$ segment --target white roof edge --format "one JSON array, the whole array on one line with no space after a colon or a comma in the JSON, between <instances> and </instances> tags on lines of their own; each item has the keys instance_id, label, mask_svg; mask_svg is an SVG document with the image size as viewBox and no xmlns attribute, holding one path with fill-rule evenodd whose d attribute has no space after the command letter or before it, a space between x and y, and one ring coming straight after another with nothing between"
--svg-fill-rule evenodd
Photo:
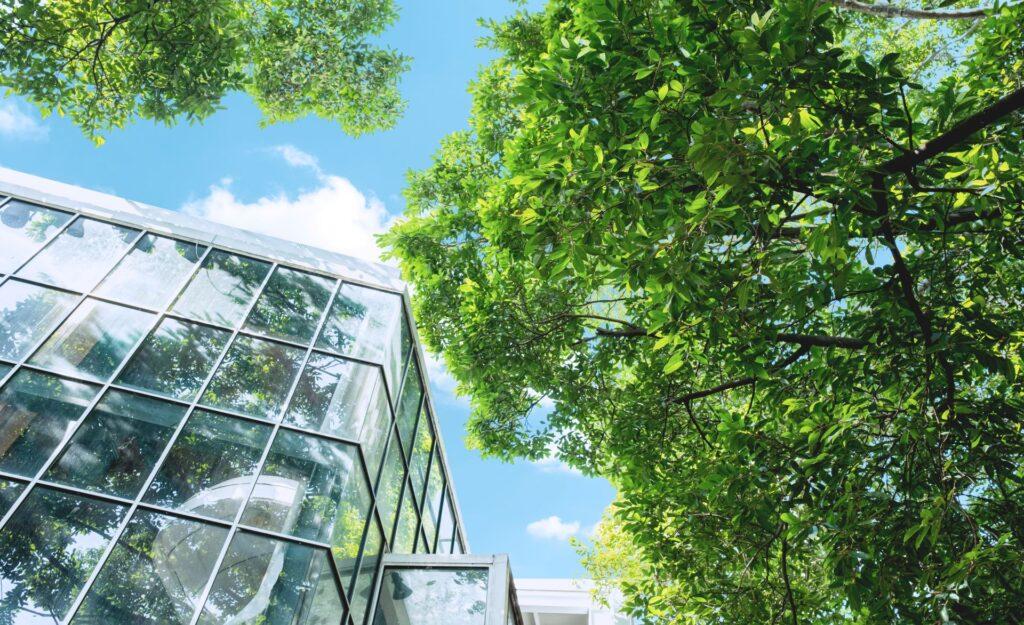
<instances>
[{"instance_id":1,"label":"white roof edge","mask_svg":"<svg viewBox=\"0 0 1024 625\"><path fill-rule=\"evenodd\" d=\"M302 244L221 224L181 212L160 208L152 205L6 168L0 166L0 194L9 195L59 208L72 209L84 214L142 226L157 232L172 234L223 247L242 253L262 255L267 258L350 279L364 284L404 293L407 289L397 269L389 266Z\"/></svg>"}]
</instances>

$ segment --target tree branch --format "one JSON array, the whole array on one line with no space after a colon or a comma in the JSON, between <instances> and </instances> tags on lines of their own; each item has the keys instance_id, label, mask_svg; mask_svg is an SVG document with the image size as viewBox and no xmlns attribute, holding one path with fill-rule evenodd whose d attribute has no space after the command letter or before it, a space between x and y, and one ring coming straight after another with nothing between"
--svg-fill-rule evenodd
<instances>
[{"instance_id":1,"label":"tree branch","mask_svg":"<svg viewBox=\"0 0 1024 625\"><path fill-rule=\"evenodd\" d=\"M867 347L870 343L864 340L850 337L840 336L814 335L809 335L786 333L779 333L776 338L780 342L792 343L807 347L817 346L820 347L829 347L849 349L861 349Z\"/></svg>"},{"instance_id":2,"label":"tree branch","mask_svg":"<svg viewBox=\"0 0 1024 625\"><path fill-rule=\"evenodd\" d=\"M1024 86L1007 95L992 105L954 125L950 130L923 145L918 149L901 155L883 163L877 167L876 171L884 174L905 173L925 161L956 146L977 132L989 126L1005 116L1024 108Z\"/></svg>"},{"instance_id":3,"label":"tree branch","mask_svg":"<svg viewBox=\"0 0 1024 625\"><path fill-rule=\"evenodd\" d=\"M753 384L757 381L757 377L750 376L727 382L711 388L692 392L670 400L675 403L682 403L687 404L692 401L734 389ZM802 345L787 357L769 368L770 373L774 373L782 370L795 362L810 351L811 345Z\"/></svg>"},{"instance_id":4,"label":"tree branch","mask_svg":"<svg viewBox=\"0 0 1024 625\"><path fill-rule=\"evenodd\" d=\"M781 547L781 552L780 567L785 587L787 600L791 613L793 625L799 625L798 612L796 603L793 594L788 571L788 540L783 536Z\"/></svg>"},{"instance_id":5,"label":"tree branch","mask_svg":"<svg viewBox=\"0 0 1024 625\"><path fill-rule=\"evenodd\" d=\"M984 7L954 10L939 10L919 9L880 3L874 4L869 4L853 0L826 0L838 8L885 18L926 19L936 20L979 19L986 17L992 12L992 7Z\"/></svg>"}]
</instances>

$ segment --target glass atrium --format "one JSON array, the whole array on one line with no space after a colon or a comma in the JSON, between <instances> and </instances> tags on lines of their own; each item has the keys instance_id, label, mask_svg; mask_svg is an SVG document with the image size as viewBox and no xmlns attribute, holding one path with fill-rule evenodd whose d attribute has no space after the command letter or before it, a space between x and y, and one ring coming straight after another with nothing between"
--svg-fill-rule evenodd
<instances>
[{"instance_id":1,"label":"glass atrium","mask_svg":"<svg viewBox=\"0 0 1024 625\"><path fill-rule=\"evenodd\" d=\"M235 230L238 239L211 234L203 239L203 223L176 229L174 213L141 215L89 209L85 202L61 202L46 194L0 187L0 622L15 624L363 625L388 554L462 554L465 540L403 295L393 284L369 282L361 272L327 271L303 260L317 251L272 253L277 242L248 246L222 244L257 236Z\"/></svg>"}]
</instances>

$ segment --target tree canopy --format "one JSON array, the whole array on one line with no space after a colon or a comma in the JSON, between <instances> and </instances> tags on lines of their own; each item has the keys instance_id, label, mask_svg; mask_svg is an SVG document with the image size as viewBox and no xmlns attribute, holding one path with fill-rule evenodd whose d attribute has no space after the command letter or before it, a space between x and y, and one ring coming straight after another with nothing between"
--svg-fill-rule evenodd
<instances>
[{"instance_id":1,"label":"tree canopy","mask_svg":"<svg viewBox=\"0 0 1024 625\"><path fill-rule=\"evenodd\" d=\"M398 17L392 0L32 0L0 0L0 86L26 97L45 111L66 115L88 135L101 143L103 134L141 118L170 124L180 120L200 121L214 112L227 92L244 91L250 95L263 113L265 123L288 121L313 113L338 122L345 132L355 135L392 126L404 107L396 83L409 62L404 55L370 41Z\"/></svg>"},{"instance_id":2,"label":"tree canopy","mask_svg":"<svg viewBox=\"0 0 1024 625\"><path fill-rule=\"evenodd\" d=\"M490 43L500 55L475 81L469 128L445 138L430 167L409 176L407 217L384 237L415 289L414 309L428 347L439 352L473 405L469 439L487 453L504 458L544 456L553 447L567 463L613 480L621 495L614 516L651 573L626 587L634 607L661 621L677 623L1019 623L1024 597L1024 438L1021 433L1024 254L1024 117L1024 6L884 5L842 0L551 0L545 9L492 24Z\"/></svg>"}]
</instances>

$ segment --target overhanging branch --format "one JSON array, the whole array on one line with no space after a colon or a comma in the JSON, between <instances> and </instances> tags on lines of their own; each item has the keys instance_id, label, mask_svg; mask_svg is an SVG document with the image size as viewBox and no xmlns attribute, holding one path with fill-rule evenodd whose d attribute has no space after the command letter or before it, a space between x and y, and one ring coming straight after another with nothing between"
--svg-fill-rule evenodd
<instances>
[{"instance_id":1,"label":"overhanging branch","mask_svg":"<svg viewBox=\"0 0 1024 625\"><path fill-rule=\"evenodd\" d=\"M885 18L925 19L936 20L974 20L983 18L991 14L993 7L983 7L967 9L942 10L919 9L908 7L904 7L881 3L869 4L853 0L827 0L831 4L842 9Z\"/></svg>"}]
</instances>

